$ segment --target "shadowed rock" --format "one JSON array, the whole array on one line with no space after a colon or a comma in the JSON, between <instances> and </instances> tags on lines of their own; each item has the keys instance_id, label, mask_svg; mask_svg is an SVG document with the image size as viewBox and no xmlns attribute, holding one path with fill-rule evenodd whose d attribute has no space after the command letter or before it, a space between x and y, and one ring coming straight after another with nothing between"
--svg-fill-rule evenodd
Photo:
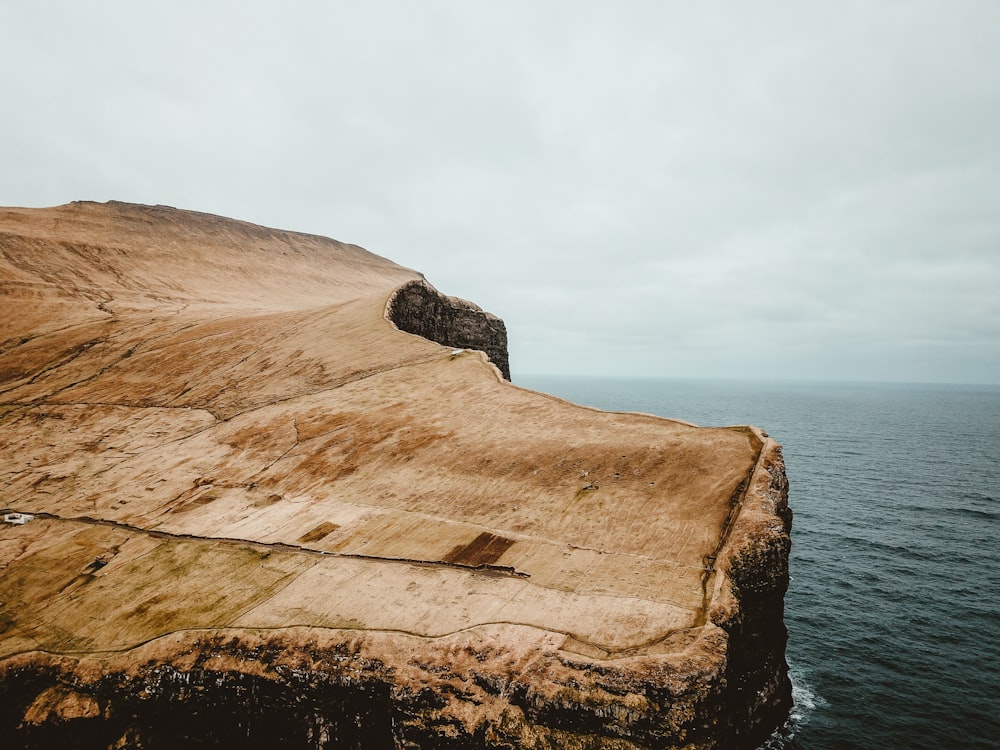
<instances>
[{"instance_id":1,"label":"shadowed rock","mask_svg":"<svg viewBox=\"0 0 1000 750\"><path fill-rule=\"evenodd\" d=\"M388 317L401 330L421 336L446 346L479 350L484 351L491 362L497 366L505 379L510 381L506 328L502 320L466 300L442 295L423 279L405 284L396 291L390 299L387 310Z\"/></svg>"}]
</instances>

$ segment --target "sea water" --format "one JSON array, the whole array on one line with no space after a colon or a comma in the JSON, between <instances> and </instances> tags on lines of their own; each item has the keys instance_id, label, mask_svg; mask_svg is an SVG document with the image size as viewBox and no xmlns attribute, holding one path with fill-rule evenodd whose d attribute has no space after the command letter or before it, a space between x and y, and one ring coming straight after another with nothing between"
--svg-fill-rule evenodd
<instances>
[{"instance_id":1,"label":"sea water","mask_svg":"<svg viewBox=\"0 0 1000 750\"><path fill-rule=\"evenodd\" d=\"M645 412L706 425L757 424L783 445L794 517L790 586L784 606L795 708L789 726L769 743L770 748L821 750L848 748L927 749L1000 747L1000 386L802 383L581 378L522 376L515 383L601 409Z\"/></svg>"}]
</instances>

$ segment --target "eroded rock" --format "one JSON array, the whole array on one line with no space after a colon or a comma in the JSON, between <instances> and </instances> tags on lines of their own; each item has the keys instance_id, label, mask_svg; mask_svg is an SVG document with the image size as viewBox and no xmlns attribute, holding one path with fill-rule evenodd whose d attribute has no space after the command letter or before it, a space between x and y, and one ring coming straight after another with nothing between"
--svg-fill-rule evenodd
<instances>
[{"instance_id":1,"label":"eroded rock","mask_svg":"<svg viewBox=\"0 0 1000 750\"><path fill-rule=\"evenodd\" d=\"M443 295L422 279L407 283L396 290L390 299L387 308L387 316L400 330L418 335L448 347L481 350L500 371L506 380L510 380L510 374L506 327L500 318L483 310L473 303L456 297Z\"/></svg>"}]
</instances>

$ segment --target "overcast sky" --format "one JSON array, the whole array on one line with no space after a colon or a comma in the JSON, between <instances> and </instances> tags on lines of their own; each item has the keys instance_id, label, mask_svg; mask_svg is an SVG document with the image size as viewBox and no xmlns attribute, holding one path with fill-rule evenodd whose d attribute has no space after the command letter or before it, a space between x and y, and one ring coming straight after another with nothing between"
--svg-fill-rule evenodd
<instances>
[{"instance_id":1,"label":"overcast sky","mask_svg":"<svg viewBox=\"0 0 1000 750\"><path fill-rule=\"evenodd\" d=\"M172 205L351 241L421 272L441 291L473 300L507 322L513 374L578 374L1000 383L1000 3L995 0L764 2L430 0L343 2L133 2L6 0L0 6L0 205L47 206L84 198Z\"/></svg>"}]
</instances>

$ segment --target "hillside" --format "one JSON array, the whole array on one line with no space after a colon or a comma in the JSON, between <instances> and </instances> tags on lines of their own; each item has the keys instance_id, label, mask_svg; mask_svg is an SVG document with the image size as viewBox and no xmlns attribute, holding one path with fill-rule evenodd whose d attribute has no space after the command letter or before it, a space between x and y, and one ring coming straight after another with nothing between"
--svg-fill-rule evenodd
<instances>
[{"instance_id":1,"label":"hillside","mask_svg":"<svg viewBox=\"0 0 1000 750\"><path fill-rule=\"evenodd\" d=\"M598 412L508 383L502 321L468 303L439 294L416 273L353 245L165 207L76 203L49 209L0 209L0 508L24 515L0 526L0 728L22 742L69 742L66 747L149 746L200 736L221 743L239 735L248 746L349 747L482 747L751 747L783 720L790 704L782 622L790 517L780 448L751 427L703 428L648 416ZM438 322L421 330L441 343L404 331L432 317Z\"/></svg>"}]
</instances>

